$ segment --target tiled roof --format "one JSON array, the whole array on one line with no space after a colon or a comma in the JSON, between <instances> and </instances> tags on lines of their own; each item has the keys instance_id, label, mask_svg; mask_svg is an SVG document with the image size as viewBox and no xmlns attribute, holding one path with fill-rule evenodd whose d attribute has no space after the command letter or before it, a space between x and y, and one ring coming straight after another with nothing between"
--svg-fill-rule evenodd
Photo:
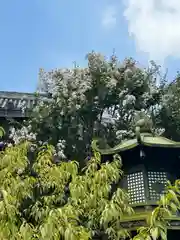
<instances>
[{"instance_id":1,"label":"tiled roof","mask_svg":"<svg viewBox=\"0 0 180 240\"><path fill-rule=\"evenodd\" d=\"M27 108L31 108L35 102L35 98L34 94L25 93L9 92L4 92L0 91L0 108L8 108L8 106L17 109L21 109L23 106Z\"/></svg>"},{"instance_id":2,"label":"tiled roof","mask_svg":"<svg viewBox=\"0 0 180 240\"><path fill-rule=\"evenodd\" d=\"M23 108L29 110L27 109L31 109L33 107L37 100L34 93L26 93L14 92L10 92L0 91L0 117L3 116L4 116L4 112L8 110L9 114L10 112L14 112L13 114L17 115L17 117L21 115L23 115L19 113L23 111L22 110ZM42 95L41 95L42 97L44 96ZM12 116L12 113L11 114Z\"/></svg>"},{"instance_id":3,"label":"tiled roof","mask_svg":"<svg viewBox=\"0 0 180 240\"><path fill-rule=\"evenodd\" d=\"M29 109L33 107L37 100L34 93L28 93L14 92L10 92L0 91L0 108L8 108L8 105L11 106L16 109L22 109L20 108L25 107ZM45 95L39 95L42 97Z\"/></svg>"}]
</instances>

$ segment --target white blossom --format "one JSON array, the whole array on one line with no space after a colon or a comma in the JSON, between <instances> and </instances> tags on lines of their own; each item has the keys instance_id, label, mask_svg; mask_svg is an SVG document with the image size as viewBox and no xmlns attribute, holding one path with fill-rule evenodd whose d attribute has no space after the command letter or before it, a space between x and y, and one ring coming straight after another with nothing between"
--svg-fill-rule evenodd
<instances>
[{"instance_id":1,"label":"white blossom","mask_svg":"<svg viewBox=\"0 0 180 240\"><path fill-rule=\"evenodd\" d=\"M47 72L41 69L39 74L41 82L41 91L45 92L49 96L49 99L40 99L37 106L33 110L34 118L34 122L37 122L37 126L43 125L43 132L45 127L51 131L56 135L56 142L60 135L62 137L55 146L57 155L61 158L65 158L67 148L69 139L72 146L72 151L83 151L83 149L76 149L78 144L71 139L74 139L82 143L82 147L88 145L90 140L96 133L105 138L109 136L116 136L114 140L121 141L133 137L133 127L135 116L137 110L151 117L152 113L158 115L163 105L164 100L154 101L154 96L160 93L159 89L154 82L148 71L138 67L133 59L126 59L121 65L115 58L111 58L110 60L98 53L93 52L87 55L88 63L88 67L81 68L76 66L70 69L65 68L61 69L57 69ZM31 127L28 129L22 129L15 132L13 137L18 141L17 139L27 138L28 139L36 139L36 136ZM47 138L47 142L55 136L47 136L44 131L45 138ZM74 135L70 136L69 132Z\"/></svg>"},{"instance_id":2,"label":"white blossom","mask_svg":"<svg viewBox=\"0 0 180 240\"><path fill-rule=\"evenodd\" d=\"M30 127L26 127L24 126L20 129L16 129L13 127L10 128L10 139L11 137L14 141L16 145L17 144L21 142L23 140L27 140L31 141L36 140L36 135L38 134L30 132L29 131Z\"/></svg>"},{"instance_id":3,"label":"white blossom","mask_svg":"<svg viewBox=\"0 0 180 240\"><path fill-rule=\"evenodd\" d=\"M136 97L132 95L127 94L125 97L125 99L123 101L123 106L125 107L127 105L134 105L136 100Z\"/></svg>"}]
</instances>

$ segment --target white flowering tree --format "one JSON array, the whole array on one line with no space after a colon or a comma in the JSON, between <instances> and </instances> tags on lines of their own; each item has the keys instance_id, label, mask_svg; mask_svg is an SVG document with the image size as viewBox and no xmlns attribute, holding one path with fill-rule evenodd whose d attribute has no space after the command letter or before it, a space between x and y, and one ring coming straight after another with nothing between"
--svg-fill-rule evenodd
<instances>
[{"instance_id":1,"label":"white flowering tree","mask_svg":"<svg viewBox=\"0 0 180 240\"><path fill-rule=\"evenodd\" d=\"M88 67L82 68L76 66L71 69L56 69L50 72L46 72L41 69L39 75L41 86L41 90L49 96L49 101L41 101L33 111L32 117L28 123L28 133L32 131L31 136L42 142L48 142L56 146L56 154L62 158L71 158L82 159L90 154L90 143L93 138L100 138L104 139L104 144L113 145L116 141L120 141L128 137L133 137L133 129L134 117L137 111L151 116L156 127L156 120L162 105L162 88L158 87L156 83L155 78L158 72L158 67L152 63L149 69L143 69L137 66L137 63L132 59L126 59L122 62L119 62L116 56L112 56L108 59L97 53L93 52L87 55L88 63ZM16 139L19 138L15 132ZM25 130L23 128L23 135Z\"/></svg>"}]
</instances>

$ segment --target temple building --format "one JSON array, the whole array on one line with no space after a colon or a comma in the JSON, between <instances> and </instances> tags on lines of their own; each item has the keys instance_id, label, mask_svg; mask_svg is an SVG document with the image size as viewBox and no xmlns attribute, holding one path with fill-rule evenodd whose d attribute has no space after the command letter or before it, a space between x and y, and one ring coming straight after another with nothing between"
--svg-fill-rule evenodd
<instances>
[{"instance_id":1,"label":"temple building","mask_svg":"<svg viewBox=\"0 0 180 240\"><path fill-rule=\"evenodd\" d=\"M38 97L33 93L24 93L16 92L0 91L0 126L4 127L5 129L7 126L8 120L14 119L15 120L19 122L21 122L29 116L31 110L36 104L39 98L44 97L44 95L39 95Z\"/></svg>"}]
</instances>

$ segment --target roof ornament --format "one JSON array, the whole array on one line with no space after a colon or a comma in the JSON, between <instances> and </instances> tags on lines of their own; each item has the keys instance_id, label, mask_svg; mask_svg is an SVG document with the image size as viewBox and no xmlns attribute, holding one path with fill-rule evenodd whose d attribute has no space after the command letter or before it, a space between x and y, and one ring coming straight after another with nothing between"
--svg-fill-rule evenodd
<instances>
[{"instance_id":1,"label":"roof ornament","mask_svg":"<svg viewBox=\"0 0 180 240\"><path fill-rule=\"evenodd\" d=\"M180 142L176 142L174 141L161 136L155 132L155 129L153 129L153 123L151 117L146 113L142 111L139 111L135 116L132 123L131 128L131 130L133 126L134 130L134 134L136 136L132 139L129 139L125 141L121 141L120 143L113 147L103 146L99 143L102 142L98 139L94 139L91 146L93 150L98 152L103 155L110 155L119 154L120 152L127 151L131 149L135 148L138 146L154 147L162 148L179 149L178 152L180 149ZM145 152L144 154L141 150L140 154L140 157L143 158L145 157ZM140 149L142 150L143 148Z\"/></svg>"},{"instance_id":2,"label":"roof ornament","mask_svg":"<svg viewBox=\"0 0 180 240\"><path fill-rule=\"evenodd\" d=\"M134 120L135 130L135 134L138 142L141 143L141 133L145 134L146 132L149 136L150 133L150 135L154 135L153 132L153 124L152 119L148 115L143 112L137 112L137 114L135 116Z\"/></svg>"}]
</instances>

